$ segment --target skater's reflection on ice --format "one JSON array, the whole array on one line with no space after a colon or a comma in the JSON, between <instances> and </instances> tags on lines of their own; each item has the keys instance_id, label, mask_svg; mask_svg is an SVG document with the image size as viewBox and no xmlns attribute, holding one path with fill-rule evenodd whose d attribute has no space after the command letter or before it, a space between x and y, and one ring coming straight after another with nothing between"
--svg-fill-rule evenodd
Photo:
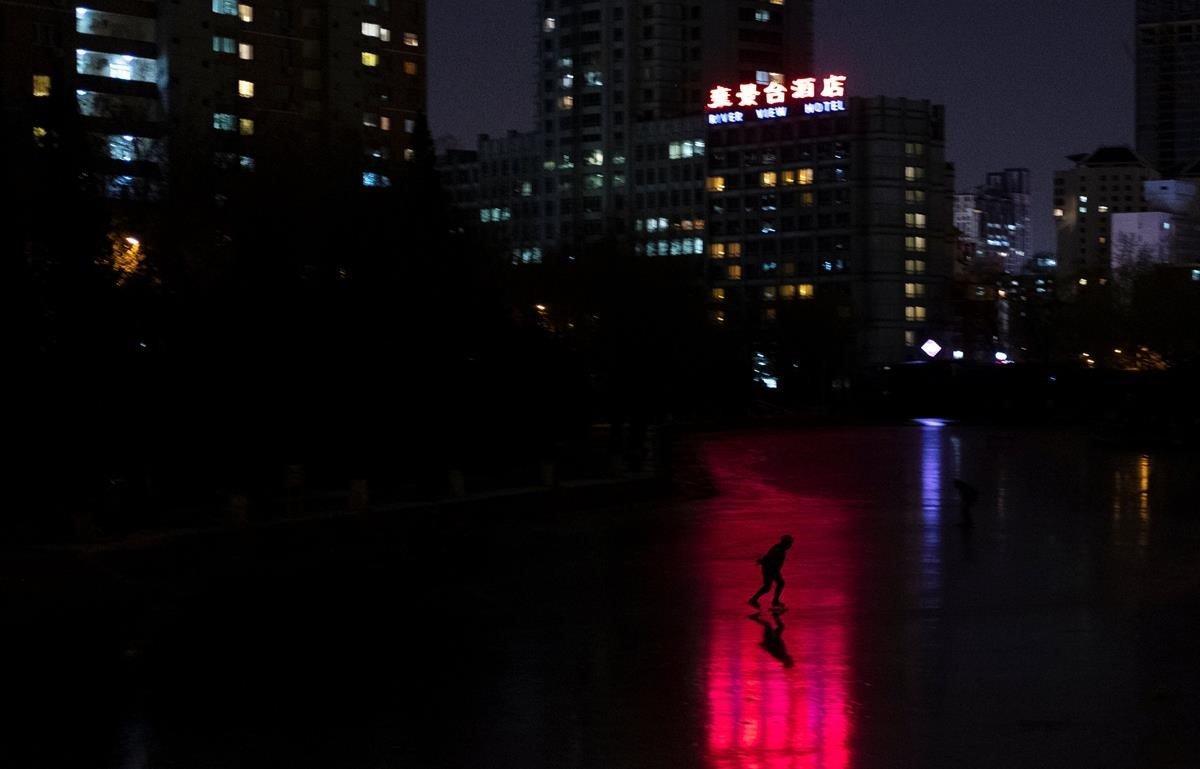
<instances>
[{"instance_id":1,"label":"skater's reflection on ice","mask_svg":"<svg viewBox=\"0 0 1200 769\"><path fill-rule=\"evenodd\" d=\"M763 634L761 647L770 655L781 662L785 668L793 667L794 661L788 652L783 637L785 626L778 612L770 612L771 622L766 621L760 613L751 614L749 618L763 627Z\"/></svg>"}]
</instances>

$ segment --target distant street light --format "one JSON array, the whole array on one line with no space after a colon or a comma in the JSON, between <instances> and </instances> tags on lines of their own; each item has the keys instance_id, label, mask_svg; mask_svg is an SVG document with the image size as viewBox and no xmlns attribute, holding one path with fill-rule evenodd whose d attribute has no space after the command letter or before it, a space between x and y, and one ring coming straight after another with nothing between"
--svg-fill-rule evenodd
<instances>
[{"instance_id":1,"label":"distant street light","mask_svg":"<svg viewBox=\"0 0 1200 769\"><path fill-rule=\"evenodd\" d=\"M921 350L930 358L935 358L943 349L936 341L929 339L922 345Z\"/></svg>"},{"instance_id":2,"label":"distant street light","mask_svg":"<svg viewBox=\"0 0 1200 769\"><path fill-rule=\"evenodd\" d=\"M960 350L953 350L952 356L954 360L962 360L966 357L964 351Z\"/></svg>"}]
</instances>

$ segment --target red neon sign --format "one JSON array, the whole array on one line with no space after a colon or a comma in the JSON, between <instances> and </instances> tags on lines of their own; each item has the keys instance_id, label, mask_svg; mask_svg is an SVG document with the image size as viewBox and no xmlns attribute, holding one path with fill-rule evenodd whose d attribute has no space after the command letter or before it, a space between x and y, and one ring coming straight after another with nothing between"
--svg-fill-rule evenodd
<instances>
[{"instance_id":1,"label":"red neon sign","mask_svg":"<svg viewBox=\"0 0 1200 769\"><path fill-rule=\"evenodd\" d=\"M724 110L751 107L779 105L785 104L789 98L797 101L818 98L827 98L838 99L846 96L847 75L831 74L822 78L810 77L793 79L788 85L774 81L762 86L756 83L740 84L736 89L722 85L711 88L707 110Z\"/></svg>"}]
</instances>

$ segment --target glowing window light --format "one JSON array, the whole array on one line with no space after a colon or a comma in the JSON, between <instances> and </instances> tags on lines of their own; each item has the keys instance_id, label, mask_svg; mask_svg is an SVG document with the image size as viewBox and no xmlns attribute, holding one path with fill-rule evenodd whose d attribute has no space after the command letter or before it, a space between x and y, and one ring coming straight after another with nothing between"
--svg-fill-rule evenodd
<instances>
[{"instance_id":1,"label":"glowing window light","mask_svg":"<svg viewBox=\"0 0 1200 769\"><path fill-rule=\"evenodd\" d=\"M377 67L379 60L378 54L371 52L363 51L361 54L361 64L368 67Z\"/></svg>"}]
</instances>

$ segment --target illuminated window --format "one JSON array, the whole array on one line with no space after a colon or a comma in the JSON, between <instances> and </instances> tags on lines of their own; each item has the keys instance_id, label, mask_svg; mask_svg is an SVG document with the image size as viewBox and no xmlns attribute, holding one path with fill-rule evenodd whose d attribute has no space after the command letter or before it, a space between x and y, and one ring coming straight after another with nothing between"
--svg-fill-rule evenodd
<instances>
[{"instance_id":1,"label":"illuminated window","mask_svg":"<svg viewBox=\"0 0 1200 769\"><path fill-rule=\"evenodd\" d=\"M726 297L725 289L721 288L714 288L711 292L711 296L713 300L718 301L724 301Z\"/></svg>"},{"instance_id":2,"label":"illuminated window","mask_svg":"<svg viewBox=\"0 0 1200 769\"><path fill-rule=\"evenodd\" d=\"M153 59L120 54L115 54L77 49L76 54L76 70L78 74L108 77L121 80L153 83L157 81L157 61Z\"/></svg>"},{"instance_id":3,"label":"illuminated window","mask_svg":"<svg viewBox=\"0 0 1200 769\"><path fill-rule=\"evenodd\" d=\"M764 10L755 10L755 21L765 23L769 22L771 17L770 15L770 11Z\"/></svg>"},{"instance_id":4,"label":"illuminated window","mask_svg":"<svg viewBox=\"0 0 1200 769\"><path fill-rule=\"evenodd\" d=\"M240 167L246 170L255 170L255 162L253 157L246 155L241 155L239 158L239 163Z\"/></svg>"},{"instance_id":5,"label":"illuminated window","mask_svg":"<svg viewBox=\"0 0 1200 769\"><path fill-rule=\"evenodd\" d=\"M547 32L554 31L557 27L557 20L553 17L546 17L543 22L543 31Z\"/></svg>"},{"instance_id":6,"label":"illuminated window","mask_svg":"<svg viewBox=\"0 0 1200 769\"><path fill-rule=\"evenodd\" d=\"M217 14L234 16L238 15L238 3L234 0L212 0L212 11Z\"/></svg>"},{"instance_id":7,"label":"illuminated window","mask_svg":"<svg viewBox=\"0 0 1200 769\"><path fill-rule=\"evenodd\" d=\"M1105 205L1101 205L1099 206L1098 207L1098 212L1102 214L1104 213L1108 213L1109 211L1109 206Z\"/></svg>"},{"instance_id":8,"label":"illuminated window","mask_svg":"<svg viewBox=\"0 0 1200 769\"><path fill-rule=\"evenodd\" d=\"M35 74L32 78L32 95L35 97L46 97L50 95L51 85L51 77L48 75L41 75Z\"/></svg>"},{"instance_id":9,"label":"illuminated window","mask_svg":"<svg viewBox=\"0 0 1200 769\"><path fill-rule=\"evenodd\" d=\"M769 171L760 173L760 185L763 187L777 187L778 176L776 172Z\"/></svg>"},{"instance_id":10,"label":"illuminated window","mask_svg":"<svg viewBox=\"0 0 1200 769\"><path fill-rule=\"evenodd\" d=\"M403 70L406 75L414 76L418 74L418 66L416 62L410 61L406 61L403 65Z\"/></svg>"},{"instance_id":11,"label":"illuminated window","mask_svg":"<svg viewBox=\"0 0 1200 769\"><path fill-rule=\"evenodd\" d=\"M796 182L798 185L805 186L812 185L814 180L814 171L810 167L796 170Z\"/></svg>"},{"instance_id":12,"label":"illuminated window","mask_svg":"<svg viewBox=\"0 0 1200 769\"><path fill-rule=\"evenodd\" d=\"M380 27L379 34L379 39L384 42L391 42L391 32L388 28Z\"/></svg>"},{"instance_id":13,"label":"illuminated window","mask_svg":"<svg viewBox=\"0 0 1200 769\"><path fill-rule=\"evenodd\" d=\"M240 118L238 121L238 125L239 133L244 136L250 136L254 134L254 120L247 118Z\"/></svg>"},{"instance_id":14,"label":"illuminated window","mask_svg":"<svg viewBox=\"0 0 1200 769\"><path fill-rule=\"evenodd\" d=\"M251 5L238 3L237 8L237 14L240 20L244 22L249 23L253 21L253 9Z\"/></svg>"},{"instance_id":15,"label":"illuminated window","mask_svg":"<svg viewBox=\"0 0 1200 769\"><path fill-rule=\"evenodd\" d=\"M252 81L242 80L238 80L238 93L241 98L252 98L254 95L254 84Z\"/></svg>"},{"instance_id":16,"label":"illuminated window","mask_svg":"<svg viewBox=\"0 0 1200 769\"><path fill-rule=\"evenodd\" d=\"M786 284L779 287L779 295L782 300L791 300L796 297L797 287L791 284Z\"/></svg>"},{"instance_id":17,"label":"illuminated window","mask_svg":"<svg viewBox=\"0 0 1200 769\"><path fill-rule=\"evenodd\" d=\"M781 184L785 186L790 186L796 184L796 172L793 170L786 170L782 172Z\"/></svg>"},{"instance_id":18,"label":"illuminated window","mask_svg":"<svg viewBox=\"0 0 1200 769\"><path fill-rule=\"evenodd\" d=\"M378 67L379 56L376 53L363 51L361 54L361 62L364 66L371 67Z\"/></svg>"},{"instance_id":19,"label":"illuminated window","mask_svg":"<svg viewBox=\"0 0 1200 769\"><path fill-rule=\"evenodd\" d=\"M1053 214L1055 218L1062 218L1065 214L1064 209L1060 208L1055 208Z\"/></svg>"},{"instance_id":20,"label":"illuminated window","mask_svg":"<svg viewBox=\"0 0 1200 769\"><path fill-rule=\"evenodd\" d=\"M924 260L914 259L907 259L905 262L905 273L911 275L918 275L926 273L926 264Z\"/></svg>"},{"instance_id":21,"label":"illuminated window","mask_svg":"<svg viewBox=\"0 0 1200 769\"><path fill-rule=\"evenodd\" d=\"M404 45L411 47L419 47L420 43L417 33L404 33Z\"/></svg>"},{"instance_id":22,"label":"illuminated window","mask_svg":"<svg viewBox=\"0 0 1200 769\"><path fill-rule=\"evenodd\" d=\"M559 100L559 108L562 110L569 110L573 108L574 104L574 98L570 95L562 95Z\"/></svg>"},{"instance_id":23,"label":"illuminated window","mask_svg":"<svg viewBox=\"0 0 1200 769\"><path fill-rule=\"evenodd\" d=\"M391 118L387 116L381 116L379 124L380 129L384 131L390 131L391 127Z\"/></svg>"},{"instance_id":24,"label":"illuminated window","mask_svg":"<svg viewBox=\"0 0 1200 769\"><path fill-rule=\"evenodd\" d=\"M378 127L379 116L374 113L364 113L362 122L364 126L371 127Z\"/></svg>"},{"instance_id":25,"label":"illuminated window","mask_svg":"<svg viewBox=\"0 0 1200 769\"><path fill-rule=\"evenodd\" d=\"M905 143L905 154L910 156L919 157L923 156L925 153L925 145L920 143Z\"/></svg>"},{"instance_id":26,"label":"illuminated window","mask_svg":"<svg viewBox=\"0 0 1200 769\"><path fill-rule=\"evenodd\" d=\"M925 170L923 167L915 166L905 166L905 180L911 182L923 180L925 175Z\"/></svg>"},{"instance_id":27,"label":"illuminated window","mask_svg":"<svg viewBox=\"0 0 1200 769\"><path fill-rule=\"evenodd\" d=\"M905 246L907 251L914 252L925 252L927 248L926 238L921 236L907 236L905 239Z\"/></svg>"},{"instance_id":28,"label":"illuminated window","mask_svg":"<svg viewBox=\"0 0 1200 769\"><path fill-rule=\"evenodd\" d=\"M726 255L726 245L722 243L715 243L709 245L709 254L712 259L724 259Z\"/></svg>"},{"instance_id":29,"label":"illuminated window","mask_svg":"<svg viewBox=\"0 0 1200 769\"><path fill-rule=\"evenodd\" d=\"M222 131L231 131L235 130L236 122L236 116L226 113L214 113L213 118L213 128Z\"/></svg>"},{"instance_id":30,"label":"illuminated window","mask_svg":"<svg viewBox=\"0 0 1200 769\"><path fill-rule=\"evenodd\" d=\"M361 22L361 31L362 35L370 37L378 38L380 31L380 25L376 23L366 22Z\"/></svg>"},{"instance_id":31,"label":"illuminated window","mask_svg":"<svg viewBox=\"0 0 1200 769\"><path fill-rule=\"evenodd\" d=\"M32 136L35 141L39 143L47 136L47 132L45 128L41 126L32 126Z\"/></svg>"},{"instance_id":32,"label":"illuminated window","mask_svg":"<svg viewBox=\"0 0 1200 769\"><path fill-rule=\"evenodd\" d=\"M113 135L105 137L105 149L109 158L125 162L131 162L150 159L156 151L154 140L146 138L127 135Z\"/></svg>"},{"instance_id":33,"label":"illuminated window","mask_svg":"<svg viewBox=\"0 0 1200 769\"><path fill-rule=\"evenodd\" d=\"M727 250L727 255L731 258L740 258L742 254L742 245L739 243L730 243L726 244Z\"/></svg>"},{"instance_id":34,"label":"illuminated window","mask_svg":"<svg viewBox=\"0 0 1200 769\"><path fill-rule=\"evenodd\" d=\"M212 48L213 52L222 53L233 53L236 49L236 42L233 37L213 36L212 41Z\"/></svg>"},{"instance_id":35,"label":"illuminated window","mask_svg":"<svg viewBox=\"0 0 1200 769\"><path fill-rule=\"evenodd\" d=\"M800 205L803 207L812 207L815 202L815 195L811 192L802 192L800 198Z\"/></svg>"},{"instance_id":36,"label":"illuminated window","mask_svg":"<svg viewBox=\"0 0 1200 769\"><path fill-rule=\"evenodd\" d=\"M369 171L364 171L362 174L362 186L367 187L385 188L391 186L390 177Z\"/></svg>"},{"instance_id":37,"label":"illuminated window","mask_svg":"<svg viewBox=\"0 0 1200 769\"><path fill-rule=\"evenodd\" d=\"M402 156L405 161L410 161L414 160L415 156L415 150L411 148L407 148L403 150Z\"/></svg>"},{"instance_id":38,"label":"illuminated window","mask_svg":"<svg viewBox=\"0 0 1200 769\"><path fill-rule=\"evenodd\" d=\"M157 39L155 21L144 17L100 11L76 6L75 11L76 20L75 28L78 33L91 35L120 38L127 40L136 40L146 42L153 42Z\"/></svg>"},{"instance_id":39,"label":"illuminated window","mask_svg":"<svg viewBox=\"0 0 1200 769\"><path fill-rule=\"evenodd\" d=\"M916 342L916 331L904 331L905 344L910 347L915 346Z\"/></svg>"},{"instance_id":40,"label":"illuminated window","mask_svg":"<svg viewBox=\"0 0 1200 769\"><path fill-rule=\"evenodd\" d=\"M920 283L905 283L905 294L906 298L919 298L925 296L925 285Z\"/></svg>"},{"instance_id":41,"label":"illuminated window","mask_svg":"<svg viewBox=\"0 0 1200 769\"><path fill-rule=\"evenodd\" d=\"M906 203L912 204L917 203L924 203L926 199L926 194L924 190L914 189L907 189L905 195Z\"/></svg>"},{"instance_id":42,"label":"illuminated window","mask_svg":"<svg viewBox=\"0 0 1200 769\"><path fill-rule=\"evenodd\" d=\"M254 60L254 47L252 44L244 43L238 43L238 55L240 60Z\"/></svg>"},{"instance_id":43,"label":"illuminated window","mask_svg":"<svg viewBox=\"0 0 1200 769\"><path fill-rule=\"evenodd\" d=\"M815 288L813 284L799 284L797 287L797 296L802 299L811 299L815 294Z\"/></svg>"},{"instance_id":44,"label":"illuminated window","mask_svg":"<svg viewBox=\"0 0 1200 769\"><path fill-rule=\"evenodd\" d=\"M905 214L906 226L910 228L921 229L925 229L927 220L926 214L909 212Z\"/></svg>"},{"instance_id":45,"label":"illuminated window","mask_svg":"<svg viewBox=\"0 0 1200 769\"><path fill-rule=\"evenodd\" d=\"M711 192L723 192L726 188L725 178L721 176L710 176L707 181L707 189Z\"/></svg>"},{"instance_id":46,"label":"illuminated window","mask_svg":"<svg viewBox=\"0 0 1200 769\"><path fill-rule=\"evenodd\" d=\"M915 306L911 305L905 307L905 319L909 322L923 322L926 318L926 307L917 305Z\"/></svg>"},{"instance_id":47,"label":"illuminated window","mask_svg":"<svg viewBox=\"0 0 1200 769\"><path fill-rule=\"evenodd\" d=\"M726 268L726 277L730 280L740 280L742 277L742 267L739 265L728 265Z\"/></svg>"}]
</instances>

